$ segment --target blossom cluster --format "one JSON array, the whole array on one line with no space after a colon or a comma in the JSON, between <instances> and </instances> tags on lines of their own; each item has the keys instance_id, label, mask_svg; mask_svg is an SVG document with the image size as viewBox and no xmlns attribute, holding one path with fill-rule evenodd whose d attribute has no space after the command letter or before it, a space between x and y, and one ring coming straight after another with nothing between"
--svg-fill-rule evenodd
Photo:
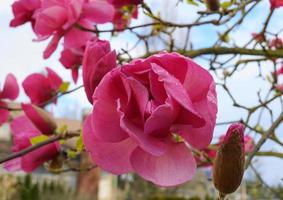
<instances>
[{"instance_id":1,"label":"blossom cluster","mask_svg":"<svg viewBox=\"0 0 283 200\"><path fill-rule=\"evenodd\" d=\"M83 56L86 46L87 41L95 41L97 38L95 27L97 25L109 22L113 23L115 27L117 27L121 30L126 26L132 17L137 18L137 5L143 2L141 0L127 1L103 0L22 0L17 0L12 6L14 15L14 19L11 21L10 26L15 27L30 22L33 30L37 37L34 41L41 41L50 39L49 43L44 51L43 56L46 59L50 57L57 48L60 41L63 40L63 49L61 53L60 61L65 68L71 70L73 79L76 82L78 78L78 71L83 61ZM130 15L126 17L124 10L128 8Z\"/></svg>"}]
</instances>

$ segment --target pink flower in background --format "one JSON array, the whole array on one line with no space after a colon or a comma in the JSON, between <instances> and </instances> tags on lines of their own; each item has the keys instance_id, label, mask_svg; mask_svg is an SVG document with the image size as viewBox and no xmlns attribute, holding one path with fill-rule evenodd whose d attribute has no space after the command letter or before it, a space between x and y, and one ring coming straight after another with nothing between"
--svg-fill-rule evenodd
<instances>
[{"instance_id":1,"label":"pink flower in background","mask_svg":"<svg viewBox=\"0 0 283 200\"><path fill-rule=\"evenodd\" d=\"M11 171L22 170L26 172L31 172L41 165L45 162L51 160L59 154L59 148L60 150L59 142L56 142L46 145L27 154L21 157L5 162L4 167L6 170ZM21 116L14 119L10 125L13 138L13 142L12 151L17 152L22 150L32 145L30 139L37 136L41 135L40 131L38 130L26 116Z\"/></svg>"},{"instance_id":2,"label":"pink flower in background","mask_svg":"<svg viewBox=\"0 0 283 200\"><path fill-rule=\"evenodd\" d=\"M280 38L276 37L276 38L270 41L269 46L270 48L281 49L283 48L283 40Z\"/></svg>"},{"instance_id":3,"label":"pink flower in background","mask_svg":"<svg viewBox=\"0 0 283 200\"><path fill-rule=\"evenodd\" d=\"M252 33L252 35L253 39L257 41L258 42L263 42L264 40L264 35L263 35L259 33Z\"/></svg>"},{"instance_id":4,"label":"pink flower in background","mask_svg":"<svg viewBox=\"0 0 283 200\"><path fill-rule=\"evenodd\" d=\"M108 2L115 6L115 12L113 20L114 27L117 29L122 31L131 21L132 18L137 19L138 15L138 9L137 5L142 3L144 1L140 0L128 0L124 1L118 0L108 0Z\"/></svg>"},{"instance_id":5,"label":"pink flower in background","mask_svg":"<svg viewBox=\"0 0 283 200\"><path fill-rule=\"evenodd\" d=\"M15 27L26 23L27 22L31 22L33 27L35 22L35 21L33 17L34 13L40 8L41 4L41 0L17 0L12 4L12 8L14 16L14 19L11 20L10 25L11 27Z\"/></svg>"},{"instance_id":6,"label":"pink flower in background","mask_svg":"<svg viewBox=\"0 0 283 200\"><path fill-rule=\"evenodd\" d=\"M92 97L95 89L105 74L111 70L115 67L116 67L116 54L115 49L111 51L110 44L108 41L102 40L96 40L92 41L89 41L87 44L85 53L83 59L83 79L85 91L87 95L87 97L90 103L94 102L93 101Z\"/></svg>"},{"instance_id":7,"label":"pink flower in background","mask_svg":"<svg viewBox=\"0 0 283 200\"><path fill-rule=\"evenodd\" d=\"M56 123L53 119L51 115L46 111L42 109L31 104L22 104L21 106L25 114L34 125L42 134L46 135L50 135L54 134L57 127Z\"/></svg>"},{"instance_id":8,"label":"pink flower in background","mask_svg":"<svg viewBox=\"0 0 283 200\"><path fill-rule=\"evenodd\" d=\"M280 68L277 70L276 69L275 75L278 76L282 74L283 74L283 63Z\"/></svg>"},{"instance_id":9,"label":"pink flower in background","mask_svg":"<svg viewBox=\"0 0 283 200\"><path fill-rule=\"evenodd\" d=\"M74 27L64 36L64 48L62 52L61 53L60 61L64 66L66 69L70 69L71 70L73 79L75 83L77 82L79 69L82 64L83 56L85 49L87 41L94 40L96 39L96 34L89 32L83 32L78 29ZM78 23L86 28L93 29L93 25L87 20L82 20Z\"/></svg>"},{"instance_id":10,"label":"pink flower in background","mask_svg":"<svg viewBox=\"0 0 283 200\"><path fill-rule=\"evenodd\" d=\"M271 8L273 9L278 8L282 6L283 6L283 0L270 0Z\"/></svg>"},{"instance_id":11,"label":"pink flower in background","mask_svg":"<svg viewBox=\"0 0 283 200\"><path fill-rule=\"evenodd\" d=\"M27 97L28 95L32 103L40 106L43 103L51 99L55 96L56 96L63 81L62 81L61 77L52 70L50 68L46 67L47 74L46 76L40 73L34 73L30 75L23 81L22 85ZM53 101L56 102L56 99Z\"/></svg>"},{"instance_id":12,"label":"pink flower in background","mask_svg":"<svg viewBox=\"0 0 283 200\"><path fill-rule=\"evenodd\" d=\"M174 186L190 180L195 175L196 163L189 146L179 141L180 137L192 147L202 149L206 147L211 141L216 119L217 107L215 84L211 75L205 70L191 60L176 53L161 53L143 60L139 59L121 67L117 68L106 74L96 89L93 96L93 113L85 120L83 131L84 142L86 149L91 155L94 162L104 170L117 174L122 174L130 172L135 172L147 180L161 186Z\"/></svg>"},{"instance_id":13,"label":"pink flower in background","mask_svg":"<svg viewBox=\"0 0 283 200\"><path fill-rule=\"evenodd\" d=\"M35 15L35 23L34 30L40 40L44 40L52 36L52 38L49 44L44 53L44 58L48 58L56 49L61 38L77 23L81 20L88 20L95 24L100 23L104 23L108 22L112 20L114 15L114 7L105 1L101 0L68 0L64 1L56 0L52 1L48 0L42 0L42 6ZM82 34L85 33L82 31L78 31Z\"/></svg>"},{"instance_id":14,"label":"pink flower in background","mask_svg":"<svg viewBox=\"0 0 283 200\"><path fill-rule=\"evenodd\" d=\"M8 74L6 77L4 85L2 89L0 88L0 125L1 125L7 121L9 116L9 111L6 109L2 109L1 107L7 107L7 103L4 101L2 101L7 99L11 100L15 100L18 97L19 93L19 87L16 79L14 75L12 74Z\"/></svg>"},{"instance_id":15,"label":"pink flower in background","mask_svg":"<svg viewBox=\"0 0 283 200\"><path fill-rule=\"evenodd\" d=\"M254 149L255 144L253 138L249 137L251 136L245 135L247 136L244 136L245 153L249 153L253 151Z\"/></svg>"},{"instance_id":16,"label":"pink flower in background","mask_svg":"<svg viewBox=\"0 0 283 200\"><path fill-rule=\"evenodd\" d=\"M137 6L130 6L132 7L127 7L126 9L123 7L116 7L115 12L114 18L113 19L113 23L115 28L122 31L131 21L132 18L137 19L138 15L138 10Z\"/></svg>"},{"instance_id":17,"label":"pink flower in background","mask_svg":"<svg viewBox=\"0 0 283 200\"><path fill-rule=\"evenodd\" d=\"M283 65L277 70L276 71L274 75L277 76L281 76L279 75L283 74ZM283 90L283 84L275 84L275 87L277 90L282 92Z\"/></svg>"}]
</instances>

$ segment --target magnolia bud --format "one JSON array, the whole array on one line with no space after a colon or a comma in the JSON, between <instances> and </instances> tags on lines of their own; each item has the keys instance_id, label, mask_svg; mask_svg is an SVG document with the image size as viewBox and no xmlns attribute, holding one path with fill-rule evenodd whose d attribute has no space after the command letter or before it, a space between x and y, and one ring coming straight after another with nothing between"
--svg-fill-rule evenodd
<instances>
[{"instance_id":1,"label":"magnolia bud","mask_svg":"<svg viewBox=\"0 0 283 200\"><path fill-rule=\"evenodd\" d=\"M205 0L206 5L209 11L215 11L213 12L219 11L220 5L219 0Z\"/></svg>"},{"instance_id":2,"label":"magnolia bud","mask_svg":"<svg viewBox=\"0 0 283 200\"><path fill-rule=\"evenodd\" d=\"M221 195L225 195L234 192L238 188L241 183L244 171L245 154L244 151L244 133L243 135L244 128L242 124L238 123L231 125L228 130L226 134L223 142L219 148L217 152L216 158L214 162L213 171L213 181L214 185L220 193Z\"/></svg>"},{"instance_id":3,"label":"magnolia bud","mask_svg":"<svg viewBox=\"0 0 283 200\"><path fill-rule=\"evenodd\" d=\"M41 108L31 104L22 104L23 111L24 111L27 117L31 120L34 125L42 134L49 135L53 134L57 128L57 125L55 121L51 115L46 111Z\"/></svg>"}]
</instances>

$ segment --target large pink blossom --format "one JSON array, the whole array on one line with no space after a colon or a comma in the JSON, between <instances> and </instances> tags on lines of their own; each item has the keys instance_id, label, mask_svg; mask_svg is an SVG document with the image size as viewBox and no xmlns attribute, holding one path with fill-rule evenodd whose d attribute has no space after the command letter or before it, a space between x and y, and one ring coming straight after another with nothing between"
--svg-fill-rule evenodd
<instances>
[{"instance_id":1,"label":"large pink blossom","mask_svg":"<svg viewBox=\"0 0 283 200\"><path fill-rule=\"evenodd\" d=\"M283 0L270 0L271 8L273 9L278 8L282 6L283 6Z\"/></svg>"},{"instance_id":2,"label":"large pink blossom","mask_svg":"<svg viewBox=\"0 0 283 200\"><path fill-rule=\"evenodd\" d=\"M116 67L116 54L115 50L111 50L109 42L104 40L97 40L93 41L89 41L87 44L83 60L83 79L85 91L87 95L87 97L90 103L92 103L92 97L95 89L105 74L115 67Z\"/></svg>"},{"instance_id":3,"label":"large pink blossom","mask_svg":"<svg viewBox=\"0 0 283 200\"><path fill-rule=\"evenodd\" d=\"M12 8L14 16L14 19L11 20L10 25L11 27L15 27L26 23L27 22L31 22L34 27L34 25L35 21L33 17L33 16L37 9L39 9L41 5L41 0L18 0L13 3Z\"/></svg>"},{"instance_id":4,"label":"large pink blossom","mask_svg":"<svg viewBox=\"0 0 283 200\"><path fill-rule=\"evenodd\" d=\"M54 97L59 91L58 91L63 81L62 81L61 77L52 70L50 68L46 67L47 75L45 76L44 74L38 73L34 73L30 75L23 81L22 85L25 92L30 99L33 104L40 105Z\"/></svg>"},{"instance_id":5,"label":"large pink blossom","mask_svg":"<svg viewBox=\"0 0 283 200\"><path fill-rule=\"evenodd\" d=\"M16 79L14 75L12 74L8 74L5 81L4 85L2 89L0 87L0 126L1 125L8 120L9 115L9 111L4 108L7 107L7 103L4 101L2 101L7 99L11 100L15 100L18 97L19 93L19 87ZM3 108L1 108L1 107L5 107Z\"/></svg>"},{"instance_id":6,"label":"large pink blossom","mask_svg":"<svg viewBox=\"0 0 283 200\"><path fill-rule=\"evenodd\" d=\"M193 178L196 168L196 163L192 154L190 148L204 149L211 141L215 124L217 109L215 86L212 76L205 70L191 60L176 53L161 53L142 60L136 60L131 63L115 69L106 74L96 89L93 96L93 113L85 120L83 131L84 142L86 149L91 155L94 162L104 170L117 174L123 174L129 172L135 172L147 180L162 186L172 186L180 184Z\"/></svg>"},{"instance_id":7,"label":"large pink blossom","mask_svg":"<svg viewBox=\"0 0 283 200\"><path fill-rule=\"evenodd\" d=\"M112 5L103 0L65 0L67 1L55 0L52 1L48 0L43 0L41 7L35 15L35 23L34 30L39 38L39 40L43 40L52 37L50 42L44 53L44 58L48 58L56 49L61 38L81 20L88 20L91 22L96 24L109 22L113 19L114 9ZM84 33L81 30L80 33Z\"/></svg>"},{"instance_id":8,"label":"large pink blossom","mask_svg":"<svg viewBox=\"0 0 283 200\"><path fill-rule=\"evenodd\" d=\"M4 168L9 171L22 170L26 172L31 172L41 165L45 162L50 160L55 157L59 154L59 148L60 150L59 142L55 142L50 144L49 144L35 150L21 157L8 161L4 164ZM13 138L13 144L12 151L17 152L27 148L32 145L30 140L34 137L40 136L41 134L40 132L32 123L26 116L21 116L14 119L10 125Z\"/></svg>"}]
</instances>

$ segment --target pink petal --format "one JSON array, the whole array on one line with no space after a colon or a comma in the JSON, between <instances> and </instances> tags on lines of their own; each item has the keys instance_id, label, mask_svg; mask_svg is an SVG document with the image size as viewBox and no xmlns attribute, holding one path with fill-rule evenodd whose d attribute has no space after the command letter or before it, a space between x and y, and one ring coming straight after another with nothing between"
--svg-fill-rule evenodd
<instances>
[{"instance_id":1,"label":"pink petal","mask_svg":"<svg viewBox=\"0 0 283 200\"><path fill-rule=\"evenodd\" d=\"M67 5L67 10L68 18L67 23L64 24L63 28L66 29L70 28L73 25L77 22L81 14L82 8L82 6L84 2L84 0L71 0L73 1L69 1Z\"/></svg>"},{"instance_id":2,"label":"pink petal","mask_svg":"<svg viewBox=\"0 0 283 200\"><path fill-rule=\"evenodd\" d=\"M163 104L157 107L152 113L145 123L145 134L150 134L155 135L161 137L163 137L170 134L170 128L178 113L178 107L174 106L174 102L172 102L172 103L168 101L166 104Z\"/></svg>"},{"instance_id":3,"label":"pink petal","mask_svg":"<svg viewBox=\"0 0 283 200\"><path fill-rule=\"evenodd\" d=\"M195 173L196 169L196 164L194 159L188 147L186 147L184 143L172 143L169 147L165 154L159 156L155 156L148 153L144 151L140 148L135 149L132 154L130 158L134 171L147 180L152 182L157 185L169 187L170 186L175 186L183 183L192 179Z\"/></svg>"},{"instance_id":4,"label":"pink petal","mask_svg":"<svg viewBox=\"0 0 283 200\"><path fill-rule=\"evenodd\" d=\"M34 108L32 104L21 104L23 110L27 117L31 120L34 125L42 134L46 135L50 135L54 134L54 126L50 126L47 122L35 108Z\"/></svg>"},{"instance_id":5,"label":"pink petal","mask_svg":"<svg viewBox=\"0 0 283 200\"><path fill-rule=\"evenodd\" d=\"M17 80L13 74L8 74L5 81L4 86L2 90L1 92L0 90L0 99L6 99L14 100L18 97L19 93L19 87L17 81Z\"/></svg>"},{"instance_id":6,"label":"pink petal","mask_svg":"<svg viewBox=\"0 0 283 200\"><path fill-rule=\"evenodd\" d=\"M95 135L92 125L92 116L88 116L84 122L83 133L83 138L86 149L90 153L93 160L96 164L104 170L118 175L121 174L127 173L132 171L132 169L129 158L132 151L138 146L130 139L132 138L127 138L119 142L115 142L113 143L100 141Z\"/></svg>"},{"instance_id":7,"label":"pink petal","mask_svg":"<svg viewBox=\"0 0 283 200\"><path fill-rule=\"evenodd\" d=\"M20 168L26 172L30 172L32 171L45 162L53 158L58 155L60 146L58 142L54 142L54 143L44 146L29 153L23 156L16 160L11 161L7 164L8 169L12 170L16 170ZM39 131L36 129L29 119L25 116L21 116L14 119L11 124L11 130L13 137L13 152L16 152L31 146L30 138L40 135Z\"/></svg>"},{"instance_id":8,"label":"pink petal","mask_svg":"<svg viewBox=\"0 0 283 200\"><path fill-rule=\"evenodd\" d=\"M98 0L93 0L83 5L83 9L82 16L96 23L104 23L112 21L112 18L113 20L115 10L113 6L107 2L106 1Z\"/></svg>"},{"instance_id":9,"label":"pink petal","mask_svg":"<svg viewBox=\"0 0 283 200\"><path fill-rule=\"evenodd\" d=\"M3 168L4 166L4 169L10 172L18 171L21 170L21 158L17 158L10 160L4 163Z\"/></svg>"},{"instance_id":10,"label":"pink petal","mask_svg":"<svg viewBox=\"0 0 283 200\"><path fill-rule=\"evenodd\" d=\"M86 48L83 59L83 79L84 83L85 91L87 95L89 102L92 103L92 96L96 87L107 72L108 72L116 66L116 52L114 51L110 51L110 45L108 41L99 40L95 40L95 41L88 42Z\"/></svg>"},{"instance_id":11,"label":"pink petal","mask_svg":"<svg viewBox=\"0 0 283 200\"><path fill-rule=\"evenodd\" d=\"M74 68L73 70L72 68L71 75L72 73L72 78L75 84L76 83L77 83L78 78L79 74L78 68Z\"/></svg>"},{"instance_id":12,"label":"pink petal","mask_svg":"<svg viewBox=\"0 0 283 200\"><path fill-rule=\"evenodd\" d=\"M50 57L54 52L57 48L60 40L61 38L64 34L63 32L56 32L58 33L54 34L46 49L44 50L43 54L43 58L46 59Z\"/></svg>"},{"instance_id":13,"label":"pink petal","mask_svg":"<svg viewBox=\"0 0 283 200\"><path fill-rule=\"evenodd\" d=\"M34 30L37 35L41 35L44 36L53 34L55 30L60 30L63 24L66 22L67 18L67 13L66 9L60 6L53 6L42 9L40 12L39 11L36 15L36 21L35 25Z\"/></svg>"},{"instance_id":14,"label":"pink petal","mask_svg":"<svg viewBox=\"0 0 283 200\"><path fill-rule=\"evenodd\" d=\"M53 70L48 67L46 67L47 75L48 80L49 78L50 85L52 89L52 90L57 91L58 91L58 90L63 82L62 78L55 72Z\"/></svg>"},{"instance_id":15,"label":"pink petal","mask_svg":"<svg viewBox=\"0 0 283 200\"><path fill-rule=\"evenodd\" d=\"M164 86L167 93L173 98L181 105L191 113L191 117L195 119L194 122L196 122L192 125L196 126L200 126L204 125L205 122L203 118L198 112L194 106L191 100L183 86L180 82L180 81L175 78L171 75L165 70L159 66L155 64L152 64L152 68L155 73L159 76L159 80L164 82Z\"/></svg>"},{"instance_id":16,"label":"pink petal","mask_svg":"<svg viewBox=\"0 0 283 200\"><path fill-rule=\"evenodd\" d=\"M40 104L52 98L52 91L49 80L43 75L38 73L35 73L30 75L23 81L22 85L26 94L28 95L31 100L32 103L35 104Z\"/></svg>"},{"instance_id":17,"label":"pink petal","mask_svg":"<svg viewBox=\"0 0 283 200\"><path fill-rule=\"evenodd\" d=\"M88 40L95 40L96 34L87 31L83 31L76 27L72 27L64 36L64 48L71 49L79 49L85 46ZM92 23L90 21L86 20L81 20L77 23L79 24L85 28L93 29L94 28Z\"/></svg>"},{"instance_id":18,"label":"pink petal","mask_svg":"<svg viewBox=\"0 0 283 200\"><path fill-rule=\"evenodd\" d=\"M120 98L124 102L127 98L127 94L130 90L128 85L122 81L120 76L120 72L118 69L112 71L105 75L98 87L96 89L93 97L94 101L93 106L93 124L96 136L100 139L106 142L118 142L127 138L128 134L120 127L120 116L117 110L118 108L117 99ZM105 134L105 130L107 130L107 134Z\"/></svg>"},{"instance_id":19,"label":"pink petal","mask_svg":"<svg viewBox=\"0 0 283 200\"><path fill-rule=\"evenodd\" d=\"M3 102L0 101L0 126L4 123L7 122L8 118L9 120L9 111L6 109L2 109L1 107L7 107L7 104Z\"/></svg>"},{"instance_id":20,"label":"pink petal","mask_svg":"<svg viewBox=\"0 0 283 200\"><path fill-rule=\"evenodd\" d=\"M30 120L25 116L22 116L15 118L10 125L11 131L13 138L13 146L12 148L13 152L16 152L28 147L29 146L31 145L29 138L34 137L40 135L40 133Z\"/></svg>"},{"instance_id":21,"label":"pink petal","mask_svg":"<svg viewBox=\"0 0 283 200\"><path fill-rule=\"evenodd\" d=\"M81 55L77 55L69 49L64 49L61 53L60 61L64 66L64 67L68 69L72 69L75 66L80 66L82 62L82 57Z\"/></svg>"},{"instance_id":22,"label":"pink petal","mask_svg":"<svg viewBox=\"0 0 283 200\"><path fill-rule=\"evenodd\" d=\"M137 142L140 147L145 151L153 155L159 156L163 154L164 154L168 147L168 137L163 138L163 139L147 134L145 134L141 127L139 127L124 115L124 113L120 112L121 119L120 124L120 125L125 132L129 134L132 139Z\"/></svg>"},{"instance_id":23,"label":"pink petal","mask_svg":"<svg viewBox=\"0 0 283 200\"><path fill-rule=\"evenodd\" d=\"M181 124L177 124L173 125L171 130L176 133L180 134L189 144L196 148L202 149L203 148L210 144L213 135L213 131L215 126L217 109L217 105L215 101L215 86L212 82L210 91L208 94L207 100L195 103L195 105L194 106L198 108L199 113L203 116L206 122L205 126L198 128L194 127L191 125Z\"/></svg>"},{"instance_id":24,"label":"pink petal","mask_svg":"<svg viewBox=\"0 0 283 200\"><path fill-rule=\"evenodd\" d=\"M45 162L50 160L56 157L59 153L59 144L58 142L54 142L54 143L49 144L42 147L36 150L29 153L22 157L22 161L21 166L23 171L27 172L31 172L33 171Z\"/></svg>"},{"instance_id":25,"label":"pink petal","mask_svg":"<svg viewBox=\"0 0 283 200\"><path fill-rule=\"evenodd\" d=\"M11 20L10 25L11 27L15 27L23 24L29 21L33 21L32 16L35 11L39 8L40 8L41 1L39 0L18 0L13 3L12 8L14 16L14 18L15 19Z\"/></svg>"}]
</instances>

